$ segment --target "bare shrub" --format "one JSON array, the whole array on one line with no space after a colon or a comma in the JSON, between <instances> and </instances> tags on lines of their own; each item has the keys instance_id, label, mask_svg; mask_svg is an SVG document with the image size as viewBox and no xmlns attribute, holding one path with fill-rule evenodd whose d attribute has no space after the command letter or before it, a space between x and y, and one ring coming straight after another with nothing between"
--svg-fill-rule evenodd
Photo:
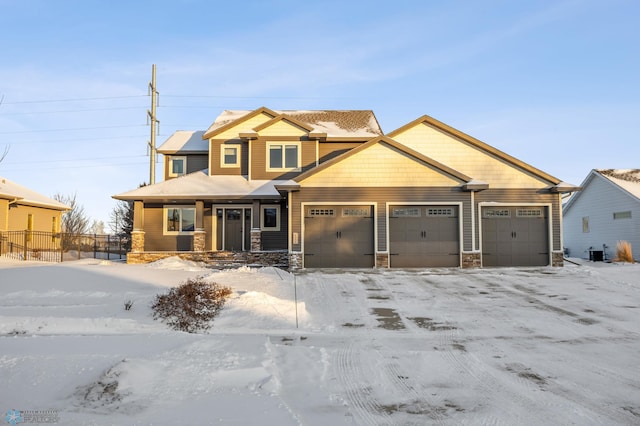
<instances>
[{"instance_id":1,"label":"bare shrub","mask_svg":"<svg viewBox=\"0 0 640 426\"><path fill-rule=\"evenodd\" d=\"M616 245L616 257L615 261L634 263L632 251L632 247L630 243L626 241L618 241Z\"/></svg>"},{"instance_id":2,"label":"bare shrub","mask_svg":"<svg viewBox=\"0 0 640 426\"><path fill-rule=\"evenodd\" d=\"M165 294L157 295L151 307L153 311L153 318L161 320L175 330L193 333L207 330L212 326L211 322L223 307L228 296L232 294L232 290L216 283L207 283L201 276L193 279L189 279L177 287L173 287Z\"/></svg>"}]
</instances>

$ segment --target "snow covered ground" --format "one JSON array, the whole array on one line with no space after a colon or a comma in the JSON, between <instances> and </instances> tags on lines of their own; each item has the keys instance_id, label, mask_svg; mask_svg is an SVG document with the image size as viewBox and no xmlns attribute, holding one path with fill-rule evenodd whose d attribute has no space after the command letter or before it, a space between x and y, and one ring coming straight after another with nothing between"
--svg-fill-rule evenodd
<instances>
[{"instance_id":1,"label":"snow covered ground","mask_svg":"<svg viewBox=\"0 0 640 426\"><path fill-rule=\"evenodd\" d=\"M215 271L174 258L142 266L87 259L55 265L0 260L0 410L2 417L46 413L63 425L197 425L220 424L249 425L391 425L640 424L640 265L592 263L561 268L453 269L409 271L320 271L291 274L274 268ZM198 274L233 288L234 294L207 334L176 333L151 318L150 303L155 295ZM123 305L130 300L135 304L128 312Z\"/></svg>"}]
</instances>

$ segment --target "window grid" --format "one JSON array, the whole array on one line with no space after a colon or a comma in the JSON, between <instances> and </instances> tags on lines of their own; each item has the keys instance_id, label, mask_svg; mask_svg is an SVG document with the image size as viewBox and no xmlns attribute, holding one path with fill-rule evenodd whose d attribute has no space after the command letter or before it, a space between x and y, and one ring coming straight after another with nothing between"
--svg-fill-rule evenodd
<instances>
[{"instance_id":1,"label":"window grid","mask_svg":"<svg viewBox=\"0 0 640 426\"><path fill-rule=\"evenodd\" d=\"M335 211L334 209L330 209L312 208L313 209L309 209L309 215L312 216L335 216Z\"/></svg>"}]
</instances>

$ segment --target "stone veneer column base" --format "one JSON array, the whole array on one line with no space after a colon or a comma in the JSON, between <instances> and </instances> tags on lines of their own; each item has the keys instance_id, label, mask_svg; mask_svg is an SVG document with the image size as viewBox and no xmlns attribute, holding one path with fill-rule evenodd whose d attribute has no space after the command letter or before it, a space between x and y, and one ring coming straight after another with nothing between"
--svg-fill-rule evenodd
<instances>
[{"instance_id":1,"label":"stone veneer column base","mask_svg":"<svg viewBox=\"0 0 640 426\"><path fill-rule=\"evenodd\" d=\"M461 267L465 269L470 268L479 268L482 266L481 259L481 252L462 252L462 263Z\"/></svg>"},{"instance_id":2,"label":"stone veneer column base","mask_svg":"<svg viewBox=\"0 0 640 426\"><path fill-rule=\"evenodd\" d=\"M298 270L302 268L302 253L300 252L290 252L289 255L289 269L290 271L294 271Z\"/></svg>"},{"instance_id":3,"label":"stone veneer column base","mask_svg":"<svg viewBox=\"0 0 640 426\"><path fill-rule=\"evenodd\" d=\"M193 251L197 252L200 251L205 251L206 241L206 233L204 229L197 229L194 231L193 238Z\"/></svg>"},{"instance_id":4,"label":"stone veneer column base","mask_svg":"<svg viewBox=\"0 0 640 426\"><path fill-rule=\"evenodd\" d=\"M258 228L252 228L250 232L251 245L250 249L252 253L253 252L261 251L261 230Z\"/></svg>"},{"instance_id":5,"label":"stone veneer column base","mask_svg":"<svg viewBox=\"0 0 640 426\"><path fill-rule=\"evenodd\" d=\"M376 260L375 267L378 268L388 268L390 267L389 262L389 254L387 253L376 253Z\"/></svg>"},{"instance_id":6,"label":"stone veneer column base","mask_svg":"<svg viewBox=\"0 0 640 426\"><path fill-rule=\"evenodd\" d=\"M131 251L134 252L144 252L145 231L132 231L131 234Z\"/></svg>"},{"instance_id":7,"label":"stone veneer column base","mask_svg":"<svg viewBox=\"0 0 640 426\"><path fill-rule=\"evenodd\" d=\"M552 266L555 267L563 267L564 265L564 253L561 251L556 251L552 252Z\"/></svg>"}]
</instances>

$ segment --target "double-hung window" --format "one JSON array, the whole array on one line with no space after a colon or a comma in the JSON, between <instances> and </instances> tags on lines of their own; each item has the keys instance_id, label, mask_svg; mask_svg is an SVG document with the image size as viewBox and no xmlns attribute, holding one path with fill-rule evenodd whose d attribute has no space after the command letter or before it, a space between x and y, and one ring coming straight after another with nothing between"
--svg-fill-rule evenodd
<instances>
[{"instance_id":1,"label":"double-hung window","mask_svg":"<svg viewBox=\"0 0 640 426\"><path fill-rule=\"evenodd\" d=\"M173 156L169 158L169 171L168 175L171 177L183 176L186 172L186 157L179 157Z\"/></svg>"},{"instance_id":2,"label":"double-hung window","mask_svg":"<svg viewBox=\"0 0 640 426\"><path fill-rule=\"evenodd\" d=\"M238 145L230 145L223 144L221 147L221 168L232 168L240 166L240 149Z\"/></svg>"},{"instance_id":3,"label":"double-hung window","mask_svg":"<svg viewBox=\"0 0 640 426\"><path fill-rule=\"evenodd\" d=\"M164 207L164 234L169 235L191 233L195 230L195 207L178 206Z\"/></svg>"},{"instance_id":4,"label":"double-hung window","mask_svg":"<svg viewBox=\"0 0 640 426\"><path fill-rule=\"evenodd\" d=\"M296 142L287 143L283 142L267 142L267 171L299 171L301 162L301 150L300 143Z\"/></svg>"}]
</instances>

